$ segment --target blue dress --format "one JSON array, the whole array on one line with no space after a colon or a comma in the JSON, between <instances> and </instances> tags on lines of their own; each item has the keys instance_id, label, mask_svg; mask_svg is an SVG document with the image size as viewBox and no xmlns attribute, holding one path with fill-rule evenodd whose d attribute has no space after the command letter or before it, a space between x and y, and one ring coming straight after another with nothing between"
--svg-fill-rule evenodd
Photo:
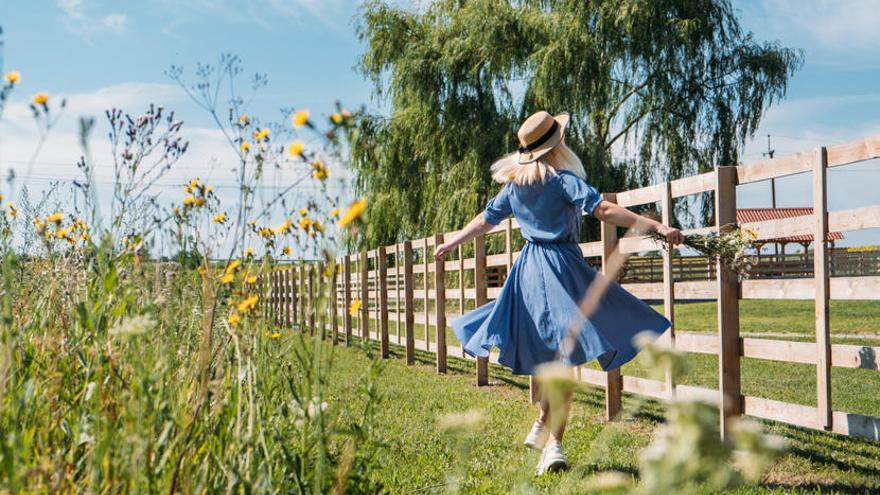
<instances>
[{"instance_id":1,"label":"blue dress","mask_svg":"<svg viewBox=\"0 0 880 495\"><path fill-rule=\"evenodd\" d=\"M533 374L536 366L560 358L558 351L569 328L576 324L582 327L578 340L568 359L569 364L578 365L596 359L604 370L615 369L632 359L639 351L632 341L634 335L647 330L658 336L670 327L670 321L614 282L588 321L581 314L577 305L598 273L585 260L578 245L582 212L592 213L601 200L599 192L573 173L561 170L542 183L525 186L507 183L497 196L489 201L484 213L486 222L496 225L513 214L517 219L526 243L512 267L497 299L450 321L465 351L472 356L487 357L492 346L500 349L499 362L517 374Z\"/></svg>"}]
</instances>

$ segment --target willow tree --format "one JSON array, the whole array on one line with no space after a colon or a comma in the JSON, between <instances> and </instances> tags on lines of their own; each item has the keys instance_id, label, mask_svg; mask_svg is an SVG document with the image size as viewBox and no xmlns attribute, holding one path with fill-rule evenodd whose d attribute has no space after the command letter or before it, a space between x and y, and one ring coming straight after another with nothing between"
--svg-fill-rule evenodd
<instances>
[{"instance_id":1,"label":"willow tree","mask_svg":"<svg viewBox=\"0 0 880 495\"><path fill-rule=\"evenodd\" d=\"M358 187L368 196L372 210L364 242L371 245L458 227L478 211L498 187L491 184L488 167L494 159L517 148L514 133L520 121L535 110L567 111L573 115L566 142L582 157L591 182L601 190L612 191L709 170L718 165L736 164L745 140L755 132L766 108L784 96L789 78L802 62L800 52L769 42L760 42L742 29L729 0L437 0L422 10L412 10L379 0L369 0L363 7L357 32L367 47L359 63L360 70L373 81L375 94L390 106L390 116L369 115L362 120L352 152Z\"/></svg>"}]
</instances>

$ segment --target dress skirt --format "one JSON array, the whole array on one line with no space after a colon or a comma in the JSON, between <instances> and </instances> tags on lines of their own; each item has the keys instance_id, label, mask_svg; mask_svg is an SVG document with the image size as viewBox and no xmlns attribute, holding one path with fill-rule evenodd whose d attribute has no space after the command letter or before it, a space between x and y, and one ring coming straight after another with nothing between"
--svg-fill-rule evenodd
<instances>
[{"instance_id":1,"label":"dress skirt","mask_svg":"<svg viewBox=\"0 0 880 495\"><path fill-rule=\"evenodd\" d=\"M451 324L465 351L473 357L487 357L494 346L499 349L499 362L517 374L533 374L537 365L560 359L559 350L569 329L576 325L581 328L576 344L567 359L568 364L578 365L597 359L603 370L615 369L631 360L640 350L633 344L633 336L648 330L657 337L670 327L670 321L615 282L611 283L597 310L586 320L577 306L598 273L584 259L578 244L527 242L510 271L498 299L452 320Z\"/></svg>"}]
</instances>

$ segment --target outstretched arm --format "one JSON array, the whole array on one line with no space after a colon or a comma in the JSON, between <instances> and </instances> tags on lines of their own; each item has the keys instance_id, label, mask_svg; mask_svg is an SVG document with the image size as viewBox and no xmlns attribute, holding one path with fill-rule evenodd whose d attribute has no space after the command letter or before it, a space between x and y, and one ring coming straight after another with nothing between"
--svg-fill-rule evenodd
<instances>
[{"instance_id":1,"label":"outstretched arm","mask_svg":"<svg viewBox=\"0 0 880 495\"><path fill-rule=\"evenodd\" d=\"M596 207L593 212L593 216L600 220L619 226L627 228L634 227L643 232L656 232L667 237L667 241L677 245L684 242L684 237L680 230L663 224L654 220L638 215L631 211L616 204L603 200Z\"/></svg>"},{"instance_id":2,"label":"outstretched arm","mask_svg":"<svg viewBox=\"0 0 880 495\"><path fill-rule=\"evenodd\" d=\"M473 219L462 229L441 245L437 246L434 252L434 258L438 260L442 259L445 255L454 249L459 245L470 240L479 235L485 234L495 226L485 221L484 213L480 213Z\"/></svg>"}]
</instances>

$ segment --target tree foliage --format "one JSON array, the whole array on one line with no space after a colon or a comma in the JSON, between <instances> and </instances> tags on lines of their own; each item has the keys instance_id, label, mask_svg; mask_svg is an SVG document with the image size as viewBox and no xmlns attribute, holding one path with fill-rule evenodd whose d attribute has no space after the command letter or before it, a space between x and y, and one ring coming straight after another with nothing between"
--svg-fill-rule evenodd
<instances>
[{"instance_id":1,"label":"tree foliage","mask_svg":"<svg viewBox=\"0 0 880 495\"><path fill-rule=\"evenodd\" d=\"M390 116L369 115L361 121L352 150L352 163L358 174L358 187L368 196L372 210L364 241L368 246L459 227L478 211L498 187L491 184L489 166L493 160L516 148L515 132L520 121L538 109L572 114L566 142L583 158L589 180L601 190L613 191L705 171L719 165L737 164L744 141L756 130L766 108L785 95L788 79L801 64L801 53L772 42L760 42L742 29L729 0L438 0L421 11L402 8L382 0L370 0L364 5L358 30L367 47L358 66L374 83L375 95L390 105Z\"/></svg>"}]
</instances>

